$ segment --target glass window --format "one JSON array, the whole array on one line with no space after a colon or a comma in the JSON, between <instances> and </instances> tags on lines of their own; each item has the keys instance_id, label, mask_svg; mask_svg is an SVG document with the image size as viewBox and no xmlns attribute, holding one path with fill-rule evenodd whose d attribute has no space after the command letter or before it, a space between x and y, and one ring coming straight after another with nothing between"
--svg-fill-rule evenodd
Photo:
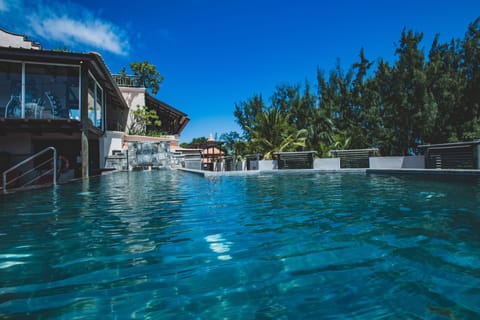
<instances>
[{"instance_id":1,"label":"glass window","mask_svg":"<svg viewBox=\"0 0 480 320\"><path fill-rule=\"evenodd\" d=\"M103 92L102 88L98 85L96 87L97 98L96 101L96 125L97 127L101 127L102 120L103 116Z\"/></svg>"},{"instance_id":2,"label":"glass window","mask_svg":"<svg viewBox=\"0 0 480 320\"><path fill-rule=\"evenodd\" d=\"M12 63L0 61L0 118L21 118L21 93L22 65L19 63Z\"/></svg>"},{"instance_id":3,"label":"glass window","mask_svg":"<svg viewBox=\"0 0 480 320\"><path fill-rule=\"evenodd\" d=\"M88 87L88 116L92 123L95 123L95 116L94 112L95 108L95 82L91 76L89 76Z\"/></svg>"},{"instance_id":4,"label":"glass window","mask_svg":"<svg viewBox=\"0 0 480 320\"><path fill-rule=\"evenodd\" d=\"M79 68L77 67L31 64L27 63L25 71L25 118L72 118L78 120L80 116L79 95Z\"/></svg>"},{"instance_id":5,"label":"glass window","mask_svg":"<svg viewBox=\"0 0 480 320\"><path fill-rule=\"evenodd\" d=\"M104 106L104 101L103 90L90 73L89 77L88 94L88 117L96 127L102 128L104 109L103 104Z\"/></svg>"}]
</instances>

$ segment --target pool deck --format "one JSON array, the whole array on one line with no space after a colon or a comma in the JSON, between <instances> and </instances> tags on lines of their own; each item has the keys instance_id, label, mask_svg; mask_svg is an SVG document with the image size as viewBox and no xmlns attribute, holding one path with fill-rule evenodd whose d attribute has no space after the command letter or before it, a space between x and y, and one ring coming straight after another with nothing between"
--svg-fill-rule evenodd
<instances>
[{"instance_id":1,"label":"pool deck","mask_svg":"<svg viewBox=\"0 0 480 320\"><path fill-rule=\"evenodd\" d=\"M277 174L300 173L342 173L365 174L377 174L400 175L430 175L453 176L475 176L480 177L480 170L450 169L364 169L366 168L358 169L336 169L332 170L318 169L296 169L274 170L259 170L237 171L209 171L189 169L182 168L177 170L197 174L206 177L238 176L249 176L263 174Z\"/></svg>"}]
</instances>

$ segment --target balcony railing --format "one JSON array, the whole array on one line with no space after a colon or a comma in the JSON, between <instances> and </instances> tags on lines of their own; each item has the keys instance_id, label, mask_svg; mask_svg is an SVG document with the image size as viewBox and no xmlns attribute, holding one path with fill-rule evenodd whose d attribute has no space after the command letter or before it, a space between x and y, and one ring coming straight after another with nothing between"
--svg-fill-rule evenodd
<instances>
[{"instance_id":1,"label":"balcony railing","mask_svg":"<svg viewBox=\"0 0 480 320\"><path fill-rule=\"evenodd\" d=\"M78 107L78 103L66 106L63 102L62 104L55 95L48 91L46 91L42 96L37 99L28 100L23 104L19 95L12 95L4 107L0 107L0 118L11 119L69 119L80 120L80 116Z\"/></svg>"},{"instance_id":2,"label":"balcony railing","mask_svg":"<svg viewBox=\"0 0 480 320\"><path fill-rule=\"evenodd\" d=\"M137 87L139 88L144 87L144 84L139 81L138 77L133 75L119 74L112 74L113 79L114 79L118 86L123 87Z\"/></svg>"}]
</instances>

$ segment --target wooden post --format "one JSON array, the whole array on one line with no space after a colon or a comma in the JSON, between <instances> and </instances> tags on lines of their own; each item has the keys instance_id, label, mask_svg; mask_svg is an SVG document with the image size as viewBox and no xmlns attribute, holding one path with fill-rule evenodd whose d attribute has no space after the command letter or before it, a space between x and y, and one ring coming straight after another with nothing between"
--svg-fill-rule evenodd
<instances>
[{"instance_id":1,"label":"wooden post","mask_svg":"<svg viewBox=\"0 0 480 320\"><path fill-rule=\"evenodd\" d=\"M82 166L81 164L82 178L84 179L89 177L89 148L88 133L89 129L88 112L88 91L89 77L88 70L87 66L85 62L81 63L81 126L81 150Z\"/></svg>"},{"instance_id":2,"label":"wooden post","mask_svg":"<svg viewBox=\"0 0 480 320\"><path fill-rule=\"evenodd\" d=\"M89 148L88 133L86 132L82 129L81 138L81 148L82 168L82 178L85 178L84 179L89 177Z\"/></svg>"}]
</instances>

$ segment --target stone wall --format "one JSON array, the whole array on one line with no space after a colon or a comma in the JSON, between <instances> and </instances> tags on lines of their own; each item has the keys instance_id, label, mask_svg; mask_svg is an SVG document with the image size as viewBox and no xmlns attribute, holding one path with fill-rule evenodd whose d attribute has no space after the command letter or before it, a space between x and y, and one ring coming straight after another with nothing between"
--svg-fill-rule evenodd
<instances>
[{"instance_id":1,"label":"stone wall","mask_svg":"<svg viewBox=\"0 0 480 320\"><path fill-rule=\"evenodd\" d=\"M128 142L128 149L115 151L106 157L106 161L105 168L120 170L131 170L139 168L145 169L146 168L154 168L158 169L165 168L170 168L176 158L170 153L169 142L134 142Z\"/></svg>"},{"instance_id":2,"label":"stone wall","mask_svg":"<svg viewBox=\"0 0 480 320\"><path fill-rule=\"evenodd\" d=\"M165 168L169 167L169 142L128 142L128 160L130 169L139 168L151 167L152 168Z\"/></svg>"}]
</instances>

